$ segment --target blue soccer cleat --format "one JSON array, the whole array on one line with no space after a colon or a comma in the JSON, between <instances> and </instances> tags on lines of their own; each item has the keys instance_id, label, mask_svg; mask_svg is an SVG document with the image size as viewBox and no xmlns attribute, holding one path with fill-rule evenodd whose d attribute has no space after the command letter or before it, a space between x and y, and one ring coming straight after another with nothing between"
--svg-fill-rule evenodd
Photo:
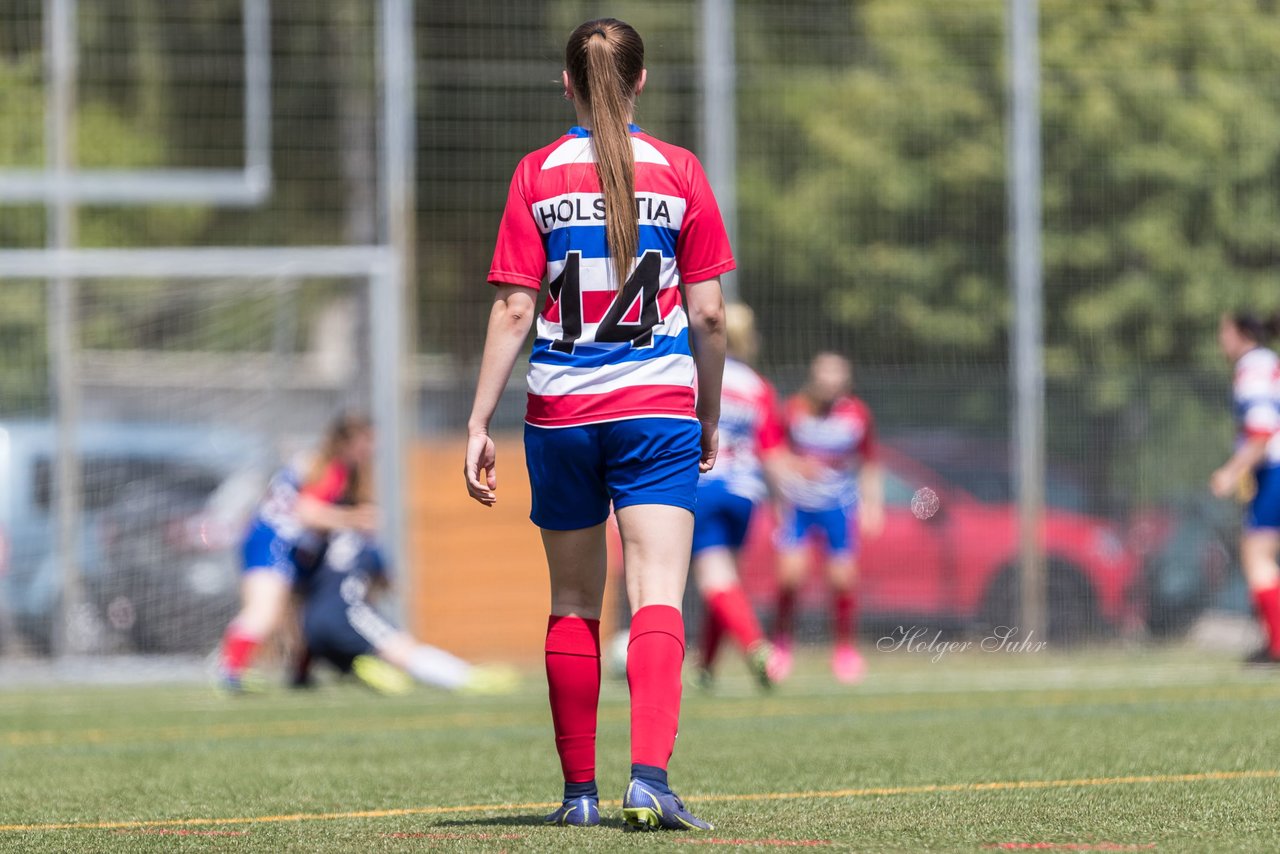
<instances>
[{"instance_id":1,"label":"blue soccer cleat","mask_svg":"<svg viewBox=\"0 0 1280 854\"><path fill-rule=\"evenodd\" d=\"M559 808L544 818L545 824L558 826L594 827L600 825L600 816L597 798L587 797L579 797L565 800Z\"/></svg>"},{"instance_id":2,"label":"blue soccer cleat","mask_svg":"<svg viewBox=\"0 0 1280 854\"><path fill-rule=\"evenodd\" d=\"M681 799L673 793L665 794L639 779L632 779L623 798L623 817L629 829L643 831L656 830L707 831L715 829L713 825L696 817L686 809Z\"/></svg>"}]
</instances>

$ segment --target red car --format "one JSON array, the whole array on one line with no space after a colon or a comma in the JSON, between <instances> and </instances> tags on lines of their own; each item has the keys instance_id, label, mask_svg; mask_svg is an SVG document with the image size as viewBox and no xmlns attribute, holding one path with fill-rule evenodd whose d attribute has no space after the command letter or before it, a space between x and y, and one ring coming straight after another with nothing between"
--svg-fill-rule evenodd
<instances>
[{"instance_id":1,"label":"red car","mask_svg":"<svg viewBox=\"0 0 1280 854\"><path fill-rule=\"evenodd\" d=\"M911 625L933 629L964 627L1017 626L1018 601L1016 508L1009 502L983 502L916 460L885 446L881 457L885 471L886 515L884 531L875 539L862 539L859 567L859 591L864 622L877 626ZM1140 621L1141 561L1127 546L1122 532L1111 521L1049 506L1044 517L1048 564L1049 635L1051 639L1070 640L1110 628L1126 627ZM759 511L742 558L743 583L758 605L769 605L774 589L773 512ZM917 490L927 487L939 496L938 511L928 519L917 518L910 507ZM801 598L802 607L818 605L826 597L822 575L816 566Z\"/></svg>"}]
</instances>

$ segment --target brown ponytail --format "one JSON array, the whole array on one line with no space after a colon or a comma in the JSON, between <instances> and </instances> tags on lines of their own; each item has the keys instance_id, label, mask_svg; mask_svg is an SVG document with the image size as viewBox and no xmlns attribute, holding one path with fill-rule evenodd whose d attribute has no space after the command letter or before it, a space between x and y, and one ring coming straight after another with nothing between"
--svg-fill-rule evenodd
<instances>
[{"instance_id":1,"label":"brown ponytail","mask_svg":"<svg viewBox=\"0 0 1280 854\"><path fill-rule=\"evenodd\" d=\"M638 217L635 196L635 174L634 157L628 124L634 95L644 64L644 47L640 35L629 25L612 17L585 22L572 32L566 48L566 66L576 93L590 109L596 170L604 199L606 236L619 288L624 284L638 249Z\"/></svg>"}]
</instances>

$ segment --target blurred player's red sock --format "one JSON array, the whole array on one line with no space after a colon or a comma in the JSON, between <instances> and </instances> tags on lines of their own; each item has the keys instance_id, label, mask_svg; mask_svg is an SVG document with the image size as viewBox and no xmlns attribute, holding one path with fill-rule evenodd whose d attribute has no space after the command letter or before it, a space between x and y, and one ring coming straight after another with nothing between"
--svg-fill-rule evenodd
<instances>
[{"instance_id":1,"label":"blurred player's red sock","mask_svg":"<svg viewBox=\"0 0 1280 854\"><path fill-rule=\"evenodd\" d=\"M715 613L718 620L744 651L763 639L763 633L754 611L741 585L736 585L712 594L707 598L708 613Z\"/></svg>"},{"instance_id":2,"label":"blurred player's red sock","mask_svg":"<svg viewBox=\"0 0 1280 854\"><path fill-rule=\"evenodd\" d=\"M782 587L778 590L774 624L774 637L780 639L789 639L792 634L792 628L796 599L796 593L794 589Z\"/></svg>"},{"instance_id":3,"label":"blurred player's red sock","mask_svg":"<svg viewBox=\"0 0 1280 854\"><path fill-rule=\"evenodd\" d=\"M1273 586L1254 591L1254 598L1259 618L1267 635L1268 649L1272 657L1280 657L1280 586Z\"/></svg>"},{"instance_id":4,"label":"blurred player's red sock","mask_svg":"<svg viewBox=\"0 0 1280 854\"><path fill-rule=\"evenodd\" d=\"M856 631L857 601L856 593L851 590L836 591L833 602L833 638L836 644L851 644Z\"/></svg>"},{"instance_id":5,"label":"blurred player's red sock","mask_svg":"<svg viewBox=\"0 0 1280 854\"><path fill-rule=\"evenodd\" d=\"M567 616L554 616L549 617L545 648L545 658L551 708L556 738L556 745L561 761L566 783L585 783L594 781L598 701L601 681L600 660L599 621Z\"/></svg>"},{"instance_id":6,"label":"blurred player's red sock","mask_svg":"<svg viewBox=\"0 0 1280 854\"><path fill-rule=\"evenodd\" d=\"M233 622L227 629L224 635L221 660L221 667L225 675L234 676L240 676L248 666L259 644L259 639L244 632Z\"/></svg>"},{"instance_id":7,"label":"blurred player's red sock","mask_svg":"<svg viewBox=\"0 0 1280 854\"><path fill-rule=\"evenodd\" d=\"M702 631L700 639L701 665L704 670L710 670L714 664L724 636L725 626L708 599L706 606Z\"/></svg>"},{"instance_id":8,"label":"blurred player's red sock","mask_svg":"<svg viewBox=\"0 0 1280 854\"><path fill-rule=\"evenodd\" d=\"M684 627L681 612L672 606L655 605L640 608L632 618L627 661L627 673L631 699L631 749L632 763L665 769L672 753L677 732L682 691L681 672L685 649Z\"/></svg>"}]
</instances>

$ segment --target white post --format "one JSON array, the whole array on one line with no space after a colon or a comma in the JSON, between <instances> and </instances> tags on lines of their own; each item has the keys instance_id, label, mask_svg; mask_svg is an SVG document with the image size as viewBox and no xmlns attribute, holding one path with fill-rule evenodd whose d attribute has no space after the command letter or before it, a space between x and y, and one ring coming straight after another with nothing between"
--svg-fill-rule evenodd
<instances>
[{"instance_id":1,"label":"white post","mask_svg":"<svg viewBox=\"0 0 1280 854\"><path fill-rule=\"evenodd\" d=\"M1020 577L1020 639L1034 631L1043 641L1048 626L1046 562L1042 537L1045 471L1043 325L1043 276L1041 246L1041 191L1042 179L1039 98L1038 19L1037 0L1007 0L1007 64L1009 77L1008 186L1009 226L1009 268L1013 291L1014 317L1011 346L1011 366L1015 404L1013 417L1015 492L1017 498Z\"/></svg>"},{"instance_id":2,"label":"white post","mask_svg":"<svg viewBox=\"0 0 1280 854\"><path fill-rule=\"evenodd\" d=\"M734 0L701 0L701 83L703 127L701 152L708 179L717 198L732 246L737 249L736 153L735 60L735 45ZM738 295L735 274L729 273L721 278L727 301L737 301Z\"/></svg>"},{"instance_id":3,"label":"white post","mask_svg":"<svg viewBox=\"0 0 1280 854\"><path fill-rule=\"evenodd\" d=\"M391 248L395 261L391 269L373 278L370 305L370 328L375 389L374 412L379 432L378 487L388 557L404 582L402 592L408 594L411 581L406 538L404 476L406 459L405 364L412 306L410 297L415 265L415 97L414 18L412 0L381 0L380 11L381 96L379 179L380 200L379 241Z\"/></svg>"},{"instance_id":4,"label":"white post","mask_svg":"<svg viewBox=\"0 0 1280 854\"><path fill-rule=\"evenodd\" d=\"M57 653L77 651L76 619L82 598L79 560L81 541L81 477L77 438L79 411L79 391L77 361L76 281L69 276L61 276L50 280L48 295L49 351L53 405L56 422L56 445L54 457L55 537L54 550L61 573L61 595L58 623L51 638ZM45 16L46 104L46 161L54 176L54 192L48 212L46 245L55 249L67 249L76 243L76 210L69 180L74 164L76 139L75 116L76 51L75 46L76 0L50 0Z\"/></svg>"}]
</instances>

